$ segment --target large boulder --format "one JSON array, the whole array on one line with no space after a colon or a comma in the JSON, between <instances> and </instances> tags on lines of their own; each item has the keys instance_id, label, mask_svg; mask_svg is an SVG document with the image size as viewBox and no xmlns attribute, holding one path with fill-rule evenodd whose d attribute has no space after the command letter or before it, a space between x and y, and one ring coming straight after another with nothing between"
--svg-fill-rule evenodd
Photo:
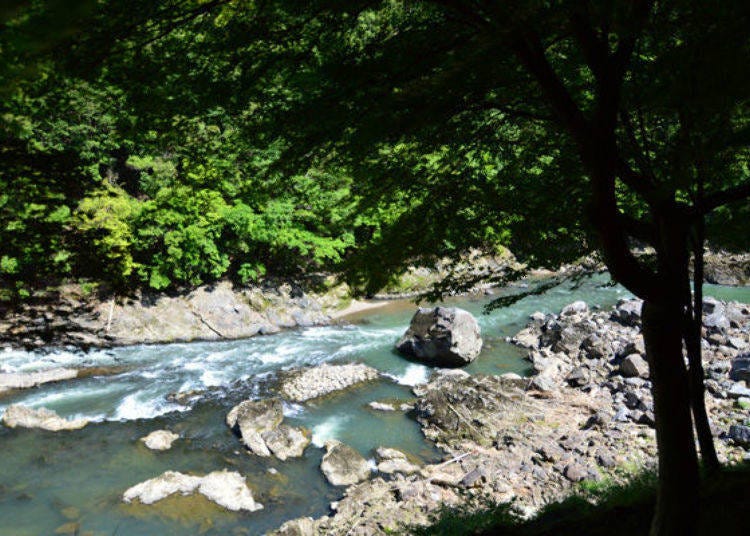
<instances>
[{"instance_id":1,"label":"large boulder","mask_svg":"<svg viewBox=\"0 0 750 536\"><path fill-rule=\"evenodd\" d=\"M243 442L251 452L257 455L266 457L272 454L261 435L278 427L283 420L283 406L281 400L276 398L258 400L247 400L232 408L226 418L226 422L229 427L239 433Z\"/></svg>"},{"instance_id":2,"label":"large boulder","mask_svg":"<svg viewBox=\"0 0 750 536\"><path fill-rule=\"evenodd\" d=\"M11 428L21 427L28 428L36 428L51 431L72 430L82 428L88 424L89 420L84 418L72 419L65 419L61 417L54 411L44 408L35 409L16 404L7 407L2 418L4 424Z\"/></svg>"},{"instance_id":3,"label":"large boulder","mask_svg":"<svg viewBox=\"0 0 750 536\"><path fill-rule=\"evenodd\" d=\"M355 450L351 447L335 440L330 440L325 442L326 453L323 457L320 467L325 476L330 483L335 486L345 486L352 485L365 480L370 476L371 470L367 461Z\"/></svg>"},{"instance_id":4,"label":"large boulder","mask_svg":"<svg viewBox=\"0 0 750 536\"><path fill-rule=\"evenodd\" d=\"M478 324L475 318L467 311L457 308L437 307L433 308L419 308L412 319L409 328L401 339L397 343L396 347L399 352L427 364L443 367L457 367L464 366L472 362L480 353L482 346L482 341Z\"/></svg>"}]
</instances>

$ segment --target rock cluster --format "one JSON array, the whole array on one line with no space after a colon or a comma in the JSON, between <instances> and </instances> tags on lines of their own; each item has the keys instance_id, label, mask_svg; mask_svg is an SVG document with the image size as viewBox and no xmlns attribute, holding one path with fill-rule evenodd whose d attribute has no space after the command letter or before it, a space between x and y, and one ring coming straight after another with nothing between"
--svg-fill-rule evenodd
<instances>
[{"instance_id":1,"label":"rock cluster","mask_svg":"<svg viewBox=\"0 0 750 536\"><path fill-rule=\"evenodd\" d=\"M189 475L173 471L168 471L159 476L140 483L126 490L123 496L123 501L129 503L137 499L143 504L148 505L152 504L176 493L187 495L197 492L224 508L234 511L244 510L253 512L264 507L255 501L250 490L247 486L244 478L238 473L224 470L212 472L202 477Z\"/></svg>"},{"instance_id":2,"label":"rock cluster","mask_svg":"<svg viewBox=\"0 0 750 536\"><path fill-rule=\"evenodd\" d=\"M442 367L460 367L471 363L480 353L482 346L481 334L477 321L468 311L458 308L434 307L436 308L419 308L411 320L409 328L396 345L396 349L403 354L426 364Z\"/></svg>"},{"instance_id":3,"label":"rock cluster","mask_svg":"<svg viewBox=\"0 0 750 536\"><path fill-rule=\"evenodd\" d=\"M282 379L279 391L284 398L294 402L303 402L351 387L357 384L377 379L379 375L377 370L363 364L352 364L334 365L324 364L319 366L292 371Z\"/></svg>"},{"instance_id":4,"label":"rock cluster","mask_svg":"<svg viewBox=\"0 0 750 536\"><path fill-rule=\"evenodd\" d=\"M42 429L50 431L73 430L82 428L88 424L89 420L84 418L70 419L66 419L61 417L55 412L46 408L34 409L18 404L7 406L2 418L3 424L11 428L21 427Z\"/></svg>"},{"instance_id":5,"label":"rock cluster","mask_svg":"<svg viewBox=\"0 0 750 536\"><path fill-rule=\"evenodd\" d=\"M282 424L284 418L282 400L275 398L258 400L247 400L232 408L226 417L226 424L238 434L249 451L258 456L267 457L273 455L283 461L290 457L300 457L310 442L309 434L305 430Z\"/></svg>"},{"instance_id":6,"label":"rock cluster","mask_svg":"<svg viewBox=\"0 0 750 536\"><path fill-rule=\"evenodd\" d=\"M436 371L428 383L412 389L417 397L415 412L425 435L446 452L446 462L427 465L415 472L398 471L351 485L327 517L290 521L275 534L345 535L350 534L368 535L402 531L405 525L430 523L430 514L447 505L469 505L471 496L498 503L512 501L519 515L529 515L539 507L570 494L578 481L607 479L617 483L627 480L630 471L655 466L656 454L653 408L646 356L640 333L640 301L622 300L610 311L591 311L581 302L569 305L558 315L534 313L528 326L512 339L527 348L535 371L530 379L511 374L499 376L471 376L459 370ZM750 429L747 411L750 406L747 377L750 354L744 353L750 345L750 311L745 305L705 300L707 319L703 345L709 395L706 401L720 459L732 463L750 457ZM406 460L387 449L377 449L378 467Z\"/></svg>"}]
</instances>

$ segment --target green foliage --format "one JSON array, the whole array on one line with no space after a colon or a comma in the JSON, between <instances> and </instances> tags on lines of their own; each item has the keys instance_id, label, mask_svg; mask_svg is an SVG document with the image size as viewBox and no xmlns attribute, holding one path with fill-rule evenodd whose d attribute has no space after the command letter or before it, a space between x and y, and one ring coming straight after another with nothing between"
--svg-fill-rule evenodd
<instances>
[{"instance_id":1,"label":"green foliage","mask_svg":"<svg viewBox=\"0 0 750 536\"><path fill-rule=\"evenodd\" d=\"M245 283L271 273L291 274L320 269L346 270L349 281L368 293L384 286L412 262L429 265L445 257L458 259L470 248L494 251L507 248L530 266L552 266L578 258L601 245L590 215L591 187L576 144L552 114L546 96L518 60L507 40L514 31L541 27L548 61L584 115L593 115L599 94L596 78L572 31L557 35L553 28L568 28L571 3L552 10L545 3L508 3L483 15L490 25L466 23L473 7L457 13L451 3L386 0L380 2L274 1L260 3L188 0L168 13L149 0L57 1L19 2L0 12L7 29L0 36L2 102L0 106L3 167L0 171L3 280L40 286L65 277L100 277L120 286L180 287L228 276ZM741 2L729 2L715 9L687 1L657 9L641 36L623 82L622 109L615 133L621 159L640 175L654 178L660 194L688 204L696 200L698 175L705 177L707 192L748 180L746 46L722 38L722 25L739 37L746 14ZM707 229L713 242L733 248L746 248L745 205L714 214ZM648 220L649 206L618 180L618 209L628 218ZM614 22L607 26L613 48L627 31L627 10L598 11L591 14ZM711 32L696 31L711 20Z\"/></svg>"}]
</instances>

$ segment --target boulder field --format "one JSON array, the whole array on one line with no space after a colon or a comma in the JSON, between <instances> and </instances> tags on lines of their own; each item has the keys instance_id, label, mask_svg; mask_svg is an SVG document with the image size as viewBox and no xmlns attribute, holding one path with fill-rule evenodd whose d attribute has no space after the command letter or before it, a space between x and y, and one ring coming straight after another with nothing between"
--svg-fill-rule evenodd
<instances>
[{"instance_id":1,"label":"boulder field","mask_svg":"<svg viewBox=\"0 0 750 536\"><path fill-rule=\"evenodd\" d=\"M571 304L558 314L534 313L525 328L509 340L526 348L534 372L526 379L515 374L471 376L460 370L436 370L428 382L413 388L416 399L414 413L425 435L445 452L444 462L406 468L409 459L381 448L376 454L379 472L370 478L348 486L329 514L316 519L307 517L291 520L271 534L280 536L365 535L399 532L404 526L429 524L432 515L445 506L471 508L477 498L497 503L513 501L513 510L521 517L533 514L538 508L575 492L580 481L626 482L634 472L656 466L656 446L647 356L641 339L640 301L623 300L609 310L590 310L583 301ZM750 390L747 384L750 369L750 308L744 304L705 300L706 324L702 340L707 392L706 403L720 460L731 464L750 459ZM404 470L391 473L386 469L397 464Z\"/></svg>"}]
</instances>

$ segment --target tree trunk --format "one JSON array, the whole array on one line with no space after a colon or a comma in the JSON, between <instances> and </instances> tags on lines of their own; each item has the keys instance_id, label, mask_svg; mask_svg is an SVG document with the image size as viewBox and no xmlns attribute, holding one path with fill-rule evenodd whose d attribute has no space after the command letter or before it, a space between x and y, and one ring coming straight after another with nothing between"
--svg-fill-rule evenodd
<instances>
[{"instance_id":1,"label":"tree trunk","mask_svg":"<svg viewBox=\"0 0 750 536\"><path fill-rule=\"evenodd\" d=\"M699 477L697 455L694 440L687 372L682 352L683 314L679 293L670 298L644 302L642 312L644 342L651 369L656 422L656 433L659 457L659 472L656 510L651 529L651 536L683 536L695 534L698 511L698 497Z\"/></svg>"},{"instance_id":2,"label":"tree trunk","mask_svg":"<svg viewBox=\"0 0 750 536\"><path fill-rule=\"evenodd\" d=\"M704 243L704 224L702 216L696 226L696 234L693 245L694 272L693 276L694 288L694 295L692 305L690 301L690 289L688 280L685 342L689 363L691 405L704 468L710 473L715 473L720 467L711 430L705 403L705 389L701 342L702 332L704 265L703 253Z\"/></svg>"}]
</instances>

